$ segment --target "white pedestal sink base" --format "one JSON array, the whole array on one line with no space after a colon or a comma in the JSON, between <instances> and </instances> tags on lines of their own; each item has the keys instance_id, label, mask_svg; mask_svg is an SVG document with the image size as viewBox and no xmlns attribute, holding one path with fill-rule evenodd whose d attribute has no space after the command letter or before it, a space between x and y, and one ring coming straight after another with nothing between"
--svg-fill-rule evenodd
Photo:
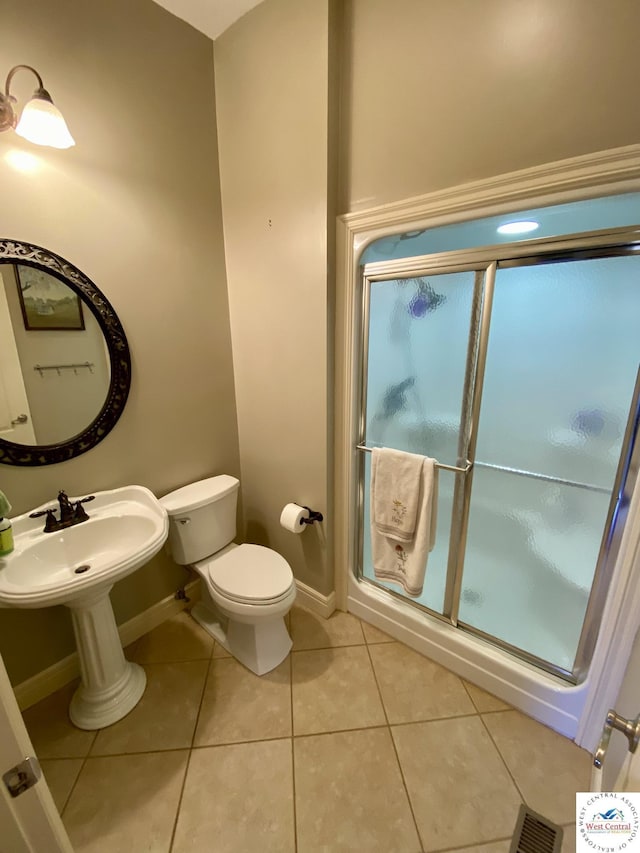
<instances>
[{"instance_id":1,"label":"white pedestal sink base","mask_svg":"<svg viewBox=\"0 0 640 853\"><path fill-rule=\"evenodd\" d=\"M125 660L126 668L123 679L117 685L113 695L109 699L105 696L92 694L81 684L73 695L69 709L69 716L72 723L80 729L89 730L101 729L114 723L121 719L135 707L145 691L146 683L146 674L143 668L136 664Z\"/></svg>"},{"instance_id":2,"label":"white pedestal sink base","mask_svg":"<svg viewBox=\"0 0 640 853\"><path fill-rule=\"evenodd\" d=\"M131 711L143 695L147 683L144 668L125 660L109 596L110 586L95 590L89 595L67 605L71 611L81 671L81 683L71 701L69 712L71 722L81 729L96 730L115 723Z\"/></svg>"}]
</instances>

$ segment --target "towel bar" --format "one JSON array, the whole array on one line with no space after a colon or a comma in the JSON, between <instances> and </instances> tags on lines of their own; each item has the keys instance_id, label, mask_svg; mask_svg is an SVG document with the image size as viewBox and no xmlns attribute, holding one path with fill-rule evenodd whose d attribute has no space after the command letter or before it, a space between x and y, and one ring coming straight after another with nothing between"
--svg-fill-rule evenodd
<instances>
[{"instance_id":1,"label":"towel bar","mask_svg":"<svg viewBox=\"0 0 640 853\"><path fill-rule=\"evenodd\" d=\"M473 463L468 461L465 467L453 466L437 462L435 463L437 468L464 474L468 473L473 466ZM356 445L356 449L362 451L371 453L373 449L365 445Z\"/></svg>"},{"instance_id":2,"label":"towel bar","mask_svg":"<svg viewBox=\"0 0 640 853\"><path fill-rule=\"evenodd\" d=\"M34 371L38 371L42 378L43 371L56 370L59 376L61 370L73 369L77 375L77 368L84 368L88 369L90 373L93 373L94 362L85 361L81 363L75 363L57 364L45 365L37 364L33 367Z\"/></svg>"}]
</instances>

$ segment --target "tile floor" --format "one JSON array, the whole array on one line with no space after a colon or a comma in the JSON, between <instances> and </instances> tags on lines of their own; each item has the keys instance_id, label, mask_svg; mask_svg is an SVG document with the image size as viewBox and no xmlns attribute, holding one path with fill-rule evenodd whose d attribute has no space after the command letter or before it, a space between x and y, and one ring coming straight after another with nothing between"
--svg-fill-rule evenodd
<instances>
[{"instance_id":1,"label":"tile floor","mask_svg":"<svg viewBox=\"0 0 640 853\"><path fill-rule=\"evenodd\" d=\"M588 790L591 757L572 743L349 614L337 613L326 621L295 607L289 620L295 647L289 659L267 676L257 678L231 658L184 611L128 648L128 657L145 666L149 685L139 705L122 721L95 734L77 730L68 722L67 708L73 684L24 712L25 722L76 851L207 853L341 853L412 853L447 850L507 853L521 801L565 827L563 853L575 850L574 791Z\"/></svg>"}]
</instances>

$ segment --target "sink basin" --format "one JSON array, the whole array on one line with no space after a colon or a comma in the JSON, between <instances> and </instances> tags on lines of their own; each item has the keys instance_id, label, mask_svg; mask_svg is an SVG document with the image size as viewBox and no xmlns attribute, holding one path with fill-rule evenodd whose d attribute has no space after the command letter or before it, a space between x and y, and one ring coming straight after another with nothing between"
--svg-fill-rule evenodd
<instances>
[{"instance_id":1,"label":"sink basin","mask_svg":"<svg viewBox=\"0 0 640 853\"><path fill-rule=\"evenodd\" d=\"M15 547L13 552L0 560L0 605L27 608L67 604L85 595L99 585L110 585L141 566L158 552L167 538L168 524L166 512L151 492L142 486L132 486L96 493L94 501L87 505L89 520L59 532L43 533L43 519L31 519L28 513L12 519Z\"/></svg>"},{"instance_id":2,"label":"sink basin","mask_svg":"<svg viewBox=\"0 0 640 853\"><path fill-rule=\"evenodd\" d=\"M15 547L12 553L0 559L0 607L36 608L64 604L71 612L78 654L81 683L72 698L69 710L71 721L81 729L95 730L112 724L130 712L143 695L146 684L146 673L140 666L125 660L109 596L113 584L146 563L160 550L168 535L167 513L152 493L143 486L129 486L109 491L97 492L93 501L87 505L89 520L60 531L43 533L44 520L30 518L29 512L12 519ZM37 508L37 511L50 507L50 503Z\"/></svg>"}]
</instances>

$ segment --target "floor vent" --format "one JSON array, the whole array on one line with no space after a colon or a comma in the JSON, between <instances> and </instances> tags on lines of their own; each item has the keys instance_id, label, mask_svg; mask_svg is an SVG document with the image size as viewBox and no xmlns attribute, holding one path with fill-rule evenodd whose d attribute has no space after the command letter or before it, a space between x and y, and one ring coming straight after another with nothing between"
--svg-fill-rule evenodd
<instances>
[{"instance_id":1,"label":"floor vent","mask_svg":"<svg viewBox=\"0 0 640 853\"><path fill-rule=\"evenodd\" d=\"M521 805L511 846L510 853L560 853L563 834L562 827L555 824L523 805Z\"/></svg>"}]
</instances>

